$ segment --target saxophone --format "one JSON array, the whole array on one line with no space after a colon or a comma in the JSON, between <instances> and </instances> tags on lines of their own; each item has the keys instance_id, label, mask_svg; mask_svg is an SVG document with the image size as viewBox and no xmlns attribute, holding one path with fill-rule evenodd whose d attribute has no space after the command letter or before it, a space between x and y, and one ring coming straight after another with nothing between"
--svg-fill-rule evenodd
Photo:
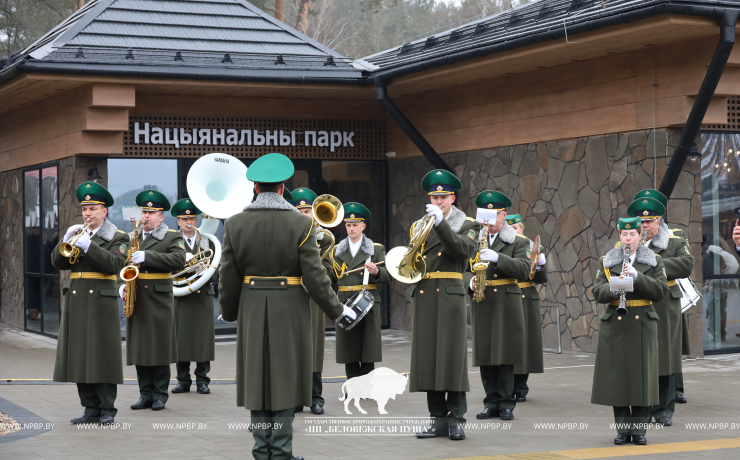
<instances>
[{"instance_id":1,"label":"saxophone","mask_svg":"<svg viewBox=\"0 0 740 460\"><path fill-rule=\"evenodd\" d=\"M485 300L486 272L489 262L480 262L473 264L472 269L475 275L475 279L473 285L474 288L473 301L478 302ZM487 223L484 223L482 232L480 237L479 248L479 252L488 249L488 227Z\"/></svg>"},{"instance_id":2,"label":"saxophone","mask_svg":"<svg viewBox=\"0 0 740 460\"><path fill-rule=\"evenodd\" d=\"M135 221L132 217L131 221L134 226L134 230L131 237L131 243L126 261L126 265L121 271L119 276L126 284L123 297L124 305L124 316L131 317L133 313L136 296L136 280L139 274L138 264L129 263L133 253L139 251L139 232L141 221Z\"/></svg>"}]
</instances>

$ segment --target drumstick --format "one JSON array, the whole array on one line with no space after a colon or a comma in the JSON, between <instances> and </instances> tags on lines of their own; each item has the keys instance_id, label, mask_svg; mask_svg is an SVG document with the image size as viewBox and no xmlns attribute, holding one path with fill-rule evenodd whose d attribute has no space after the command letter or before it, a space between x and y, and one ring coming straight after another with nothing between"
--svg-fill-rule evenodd
<instances>
[{"instance_id":1,"label":"drumstick","mask_svg":"<svg viewBox=\"0 0 740 460\"><path fill-rule=\"evenodd\" d=\"M344 275L348 274L362 270L366 268L365 266L351 270L351 271L344 272ZM384 261L381 261L374 265L380 265L384 263Z\"/></svg>"}]
</instances>

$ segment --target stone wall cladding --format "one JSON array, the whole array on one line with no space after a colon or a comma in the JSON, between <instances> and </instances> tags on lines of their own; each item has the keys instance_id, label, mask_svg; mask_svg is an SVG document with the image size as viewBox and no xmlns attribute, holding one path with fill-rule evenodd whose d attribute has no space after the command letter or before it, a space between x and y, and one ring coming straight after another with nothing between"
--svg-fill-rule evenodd
<instances>
[{"instance_id":1,"label":"stone wall cladding","mask_svg":"<svg viewBox=\"0 0 740 460\"><path fill-rule=\"evenodd\" d=\"M22 211L23 189L22 174L21 170L15 170L0 173L0 321L19 328L24 328L23 311L24 307L23 252L23 215Z\"/></svg>"},{"instance_id":2,"label":"stone wall cladding","mask_svg":"<svg viewBox=\"0 0 740 460\"><path fill-rule=\"evenodd\" d=\"M653 172L656 168L658 186L666 169L666 156L671 156L680 135L680 129L660 129L646 130L446 154L442 156L464 184L455 204L470 216L475 216L474 198L481 190L492 189L502 191L513 199L509 213L520 213L525 223L525 234L531 238L539 234L546 249L549 277L547 285L540 287L542 305L560 305L561 331L556 331L555 308L543 310L542 323L545 333L545 347L556 347L559 332L564 350L595 352L598 339L599 318L605 307L594 302L592 290L599 259L619 240L614 224L619 216L625 216L627 207L636 192L653 186ZM420 188L421 179L431 168L425 157L392 161L389 170L389 225L392 247L408 243L410 223L422 216L428 197ZM681 228L688 232L694 255L700 254L701 232L701 186L699 162L687 161L669 203L667 221L671 228ZM409 330L411 326L410 286L393 281L391 298L391 327Z\"/></svg>"}]
</instances>

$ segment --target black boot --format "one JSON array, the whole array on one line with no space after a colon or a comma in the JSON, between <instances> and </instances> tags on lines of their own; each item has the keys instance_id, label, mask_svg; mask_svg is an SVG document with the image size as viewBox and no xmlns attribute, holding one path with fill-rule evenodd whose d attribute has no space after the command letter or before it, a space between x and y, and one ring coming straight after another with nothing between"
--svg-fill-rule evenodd
<instances>
[{"instance_id":1,"label":"black boot","mask_svg":"<svg viewBox=\"0 0 740 460\"><path fill-rule=\"evenodd\" d=\"M511 409L502 409L500 412L500 419L503 420L512 420L515 418Z\"/></svg>"},{"instance_id":2,"label":"black boot","mask_svg":"<svg viewBox=\"0 0 740 460\"><path fill-rule=\"evenodd\" d=\"M432 424L421 432L417 432L415 436L418 438L432 438L438 436L449 436L450 432L447 427L442 427Z\"/></svg>"},{"instance_id":3,"label":"black boot","mask_svg":"<svg viewBox=\"0 0 740 460\"><path fill-rule=\"evenodd\" d=\"M181 383L178 383L175 388L171 389L171 393L176 394L181 393L190 392L190 385L186 385Z\"/></svg>"},{"instance_id":4,"label":"black boot","mask_svg":"<svg viewBox=\"0 0 740 460\"><path fill-rule=\"evenodd\" d=\"M478 419L488 419L493 418L499 416L499 412L498 410L486 407L487 408L484 408L482 412L477 414L476 417Z\"/></svg>"},{"instance_id":5,"label":"black boot","mask_svg":"<svg viewBox=\"0 0 740 460\"><path fill-rule=\"evenodd\" d=\"M633 435L632 438L632 442L637 445L645 445L647 444L646 437L642 435Z\"/></svg>"},{"instance_id":6,"label":"black boot","mask_svg":"<svg viewBox=\"0 0 740 460\"><path fill-rule=\"evenodd\" d=\"M465 438L465 434L462 427L458 426L453 426L449 427L449 434L448 436L450 440L464 440Z\"/></svg>"},{"instance_id":7,"label":"black boot","mask_svg":"<svg viewBox=\"0 0 740 460\"><path fill-rule=\"evenodd\" d=\"M324 410L323 407L318 404L313 404L310 409L313 414L319 415L324 414Z\"/></svg>"},{"instance_id":8,"label":"black boot","mask_svg":"<svg viewBox=\"0 0 740 460\"><path fill-rule=\"evenodd\" d=\"M91 416L93 415L87 413L83 413L83 415L79 417L70 420L71 423L76 424L98 423L100 421L100 417L98 416Z\"/></svg>"},{"instance_id":9,"label":"black boot","mask_svg":"<svg viewBox=\"0 0 740 460\"><path fill-rule=\"evenodd\" d=\"M521 403L526 402L526 395L525 395L521 393L517 393L516 392L515 397L516 402Z\"/></svg>"},{"instance_id":10,"label":"black boot","mask_svg":"<svg viewBox=\"0 0 740 460\"><path fill-rule=\"evenodd\" d=\"M130 406L132 410L138 410L142 409L151 408L153 404L153 400L148 400L140 399L138 402Z\"/></svg>"},{"instance_id":11,"label":"black boot","mask_svg":"<svg viewBox=\"0 0 740 460\"><path fill-rule=\"evenodd\" d=\"M294 409L294 413L302 412L304 411L304 407L302 406L295 406Z\"/></svg>"},{"instance_id":12,"label":"black boot","mask_svg":"<svg viewBox=\"0 0 740 460\"><path fill-rule=\"evenodd\" d=\"M114 416L109 414L101 414L99 423L102 425L110 425L114 423Z\"/></svg>"},{"instance_id":13,"label":"black boot","mask_svg":"<svg viewBox=\"0 0 740 460\"><path fill-rule=\"evenodd\" d=\"M207 384L206 384L201 383L196 385L197 389L197 393L202 394L210 394L210 390Z\"/></svg>"},{"instance_id":14,"label":"black boot","mask_svg":"<svg viewBox=\"0 0 740 460\"><path fill-rule=\"evenodd\" d=\"M618 434L618 435L614 440L614 444L617 445L624 445L630 442L631 442L631 435L627 434Z\"/></svg>"},{"instance_id":15,"label":"black boot","mask_svg":"<svg viewBox=\"0 0 740 460\"><path fill-rule=\"evenodd\" d=\"M672 426L673 423L671 418L665 417L660 418L656 419L656 423L660 424L663 426Z\"/></svg>"},{"instance_id":16,"label":"black boot","mask_svg":"<svg viewBox=\"0 0 740 460\"><path fill-rule=\"evenodd\" d=\"M676 395L675 400L676 403L684 404L687 403L687 400L685 396L683 395Z\"/></svg>"},{"instance_id":17,"label":"black boot","mask_svg":"<svg viewBox=\"0 0 740 460\"><path fill-rule=\"evenodd\" d=\"M152 410L157 411L165 409L165 402L160 400L154 400L152 406Z\"/></svg>"}]
</instances>

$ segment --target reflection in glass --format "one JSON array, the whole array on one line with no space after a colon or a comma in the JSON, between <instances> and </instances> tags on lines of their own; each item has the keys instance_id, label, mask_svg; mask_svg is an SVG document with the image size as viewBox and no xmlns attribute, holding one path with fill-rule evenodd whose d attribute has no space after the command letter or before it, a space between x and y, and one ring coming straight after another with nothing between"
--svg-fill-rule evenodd
<instances>
[{"instance_id":1,"label":"reflection in glass","mask_svg":"<svg viewBox=\"0 0 740 460\"><path fill-rule=\"evenodd\" d=\"M136 195L143 190L150 189L160 191L173 205L177 200L178 193L177 178L177 160L145 159L108 159L108 189L114 199L114 204L109 210L109 219L121 230L129 233L132 229L131 222L123 222L122 211L122 206L136 206L135 199ZM176 219L168 211L164 213L165 217L164 223L171 229L177 229Z\"/></svg>"},{"instance_id":2,"label":"reflection in glass","mask_svg":"<svg viewBox=\"0 0 740 460\"><path fill-rule=\"evenodd\" d=\"M24 208L25 230L24 259L24 270L28 273L40 273L41 269L39 250L41 237L40 226L41 215L40 205L39 171L35 170L33 171L28 171L24 173Z\"/></svg>"},{"instance_id":3,"label":"reflection in glass","mask_svg":"<svg viewBox=\"0 0 740 460\"><path fill-rule=\"evenodd\" d=\"M740 292L737 279L713 279L704 281L702 289L704 307L702 317L704 328L703 335L704 349L709 350L734 347L740 347Z\"/></svg>"},{"instance_id":4,"label":"reflection in glass","mask_svg":"<svg viewBox=\"0 0 740 460\"><path fill-rule=\"evenodd\" d=\"M43 284L43 307L44 311L43 318L43 332L54 336L58 335L59 326L61 314L60 307L60 294L59 277L52 278L42 278L41 281Z\"/></svg>"},{"instance_id":5,"label":"reflection in glass","mask_svg":"<svg viewBox=\"0 0 740 460\"><path fill-rule=\"evenodd\" d=\"M26 324L26 329L32 331L41 332L41 325L42 317L41 296L42 292L41 287L41 279L33 276L26 276L24 280L24 284Z\"/></svg>"},{"instance_id":6,"label":"reflection in glass","mask_svg":"<svg viewBox=\"0 0 740 460\"><path fill-rule=\"evenodd\" d=\"M42 195L40 216L42 229L42 242L43 242L41 259L44 269L44 273L49 274L57 273L50 261L52 252L58 242L58 197L57 166L42 169L41 192Z\"/></svg>"}]
</instances>

